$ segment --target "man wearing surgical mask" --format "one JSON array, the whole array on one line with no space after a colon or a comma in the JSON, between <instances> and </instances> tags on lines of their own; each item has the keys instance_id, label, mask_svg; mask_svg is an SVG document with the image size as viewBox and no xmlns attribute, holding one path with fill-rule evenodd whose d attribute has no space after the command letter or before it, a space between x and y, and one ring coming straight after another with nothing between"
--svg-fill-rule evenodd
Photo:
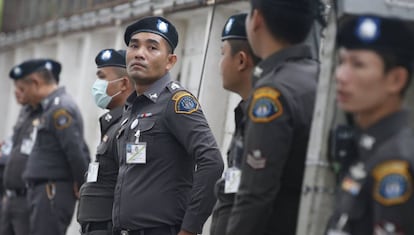
<instances>
[{"instance_id":1,"label":"man wearing surgical mask","mask_svg":"<svg viewBox=\"0 0 414 235\"><path fill-rule=\"evenodd\" d=\"M97 149L96 160L90 164L86 182L81 188L79 205L77 219L81 226L81 234L107 235L112 233L112 223L111 219L114 190L118 172L118 156L115 138L123 110L124 103L129 95L133 92L134 88L127 75L125 63L125 50L104 49L98 53L95 59L97 67L97 78L92 87L92 92L96 105L101 108L110 110L107 113L100 117L101 141Z\"/></svg>"}]
</instances>

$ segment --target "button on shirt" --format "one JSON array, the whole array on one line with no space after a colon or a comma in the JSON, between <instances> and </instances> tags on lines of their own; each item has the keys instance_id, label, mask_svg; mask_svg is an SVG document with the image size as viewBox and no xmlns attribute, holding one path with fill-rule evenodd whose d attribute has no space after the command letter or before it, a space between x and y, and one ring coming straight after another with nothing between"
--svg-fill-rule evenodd
<instances>
[{"instance_id":1,"label":"button on shirt","mask_svg":"<svg viewBox=\"0 0 414 235\"><path fill-rule=\"evenodd\" d=\"M215 183L222 173L223 163L218 147L197 100L177 83L170 81L170 76L168 72L164 77L156 81L145 93L138 95L134 92L127 100L126 109L121 122L121 128L118 134L119 144L120 169L115 194L113 217L114 227L122 229L135 230L173 225L181 225L184 230L201 233L202 227L207 218L210 214L215 201L213 190ZM126 164L126 143L135 143L137 139L136 134L139 129L139 143L146 143L146 162L142 164Z\"/></svg>"}]
</instances>

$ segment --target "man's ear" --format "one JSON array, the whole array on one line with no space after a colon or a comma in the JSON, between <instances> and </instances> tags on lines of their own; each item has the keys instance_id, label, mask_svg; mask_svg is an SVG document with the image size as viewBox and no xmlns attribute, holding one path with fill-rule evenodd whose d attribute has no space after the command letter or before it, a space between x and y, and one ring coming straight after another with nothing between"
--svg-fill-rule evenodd
<instances>
[{"instance_id":1,"label":"man's ear","mask_svg":"<svg viewBox=\"0 0 414 235\"><path fill-rule=\"evenodd\" d=\"M387 79L388 91L393 94L397 93L401 93L402 89L403 90L407 83L409 78L408 77L408 72L404 67L400 66L393 68L387 73Z\"/></svg>"},{"instance_id":2,"label":"man's ear","mask_svg":"<svg viewBox=\"0 0 414 235\"><path fill-rule=\"evenodd\" d=\"M237 53L238 65L237 67L239 71L243 71L248 68L249 64L248 66L248 57L246 53L247 52L241 51L240 51Z\"/></svg>"},{"instance_id":3,"label":"man's ear","mask_svg":"<svg viewBox=\"0 0 414 235\"><path fill-rule=\"evenodd\" d=\"M167 60L168 58L168 62L166 67L167 71L171 70L173 66L174 66L177 61L177 55L175 54L169 54Z\"/></svg>"},{"instance_id":4,"label":"man's ear","mask_svg":"<svg viewBox=\"0 0 414 235\"><path fill-rule=\"evenodd\" d=\"M254 9L251 15L251 19L250 20L252 21L253 31L255 31L255 32L260 28L261 28L264 23L263 15L262 14L258 9Z\"/></svg>"},{"instance_id":5,"label":"man's ear","mask_svg":"<svg viewBox=\"0 0 414 235\"><path fill-rule=\"evenodd\" d=\"M125 75L121 77L123 78L123 79L121 83L121 91L127 90L130 85L129 83L130 83L128 76Z\"/></svg>"}]
</instances>

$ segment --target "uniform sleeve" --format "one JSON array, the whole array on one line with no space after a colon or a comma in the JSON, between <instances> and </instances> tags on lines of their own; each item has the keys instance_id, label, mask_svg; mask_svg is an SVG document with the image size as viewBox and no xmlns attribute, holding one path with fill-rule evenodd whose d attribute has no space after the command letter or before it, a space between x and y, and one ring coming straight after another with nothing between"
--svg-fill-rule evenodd
<instances>
[{"instance_id":1,"label":"uniform sleeve","mask_svg":"<svg viewBox=\"0 0 414 235\"><path fill-rule=\"evenodd\" d=\"M290 151L293 146L291 147L293 131L290 112L278 91L272 88L265 87L256 90L253 94L252 99L247 111L248 119L245 134L244 150L242 166L242 174L239 189L236 195L236 199L229 220L227 230L227 234L232 235L240 235L263 234L270 214L273 207L274 199L279 192L282 172Z\"/></svg>"},{"instance_id":2,"label":"uniform sleeve","mask_svg":"<svg viewBox=\"0 0 414 235\"><path fill-rule=\"evenodd\" d=\"M82 121L78 116L73 114L69 110L64 108L61 108L54 111L52 115L52 127L56 134L57 139L63 151L71 169L72 175L79 188L83 184L84 180L84 176L87 170L90 157L88 148L84 140L82 126Z\"/></svg>"},{"instance_id":3,"label":"uniform sleeve","mask_svg":"<svg viewBox=\"0 0 414 235\"><path fill-rule=\"evenodd\" d=\"M374 234L404 234L402 235L414 234L414 224L411 222L414 215L413 180L412 167L409 162L402 160L390 160L377 165L372 172L372 197L374 200L373 208L374 224Z\"/></svg>"},{"instance_id":4,"label":"uniform sleeve","mask_svg":"<svg viewBox=\"0 0 414 235\"><path fill-rule=\"evenodd\" d=\"M185 147L187 152L195 159L196 167L193 178L193 185L190 198L190 202L185 213L182 224L182 229L194 233L201 233L203 225L211 213L213 207L216 200L214 196L214 187L215 183L220 177L224 167L222 158L214 137L202 112L196 99L192 95L185 91L179 91L173 97L171 101L167 106L165 124L180 143Z\"/></svg>"}]
</instances>

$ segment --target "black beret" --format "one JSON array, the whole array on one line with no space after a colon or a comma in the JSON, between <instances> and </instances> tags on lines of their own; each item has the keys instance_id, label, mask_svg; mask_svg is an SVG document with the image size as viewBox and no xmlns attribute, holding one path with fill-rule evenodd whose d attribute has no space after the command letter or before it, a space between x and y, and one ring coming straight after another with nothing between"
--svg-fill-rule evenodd
<instances>
[{"instance_id":1,"label":"black beret","mask_svg":"<svg viewBox=\"0 0 414 235\"><path fill-rule=\"evenodd\" d=\"M112 49L104 49L98 53L95 59L95 62L98 68L111 66L112 67L119 67L126 68L125 50L117 50L119 51Z\"/></svg>"},{"instance_id":2,"label":"black beret","mask_svg":"<svg viewBox=\"0 0 414 235\"><path fill-rule=\"evenodd\" d=\"M127 27L124 36L124 40L127 46L132 36L140 32L148 32L160 35L167 41L173 50L175 49L178 43L178 34L174 25L164 18L159 16L149 16L151 17L146 17L139 20L132 24Z\"/></svg>"},{"instance_id":3,"label":"black beret","mask_svg":"<svg viewBox=\"0 0 414 235\"><path fill-rule=\"evenodd\" d=\"M58 62L54 60L50 59L33 59L25 61L24 62L12 68L9 73L9 77L14 80L22 79L28 75L41 69L46 69L50 71L54 76L54 77L58 83L59 79L59 75L61 71L61 64Z\"/></svg>"},{"instance_id":4,"label":"black beret","mask_svg":"<svg viewBox=\"0 0 414 235\"><path fill-rule=\"evenodd\" d=\"M339 26L336 40L339 47L344 47L348 49L367 49L379 52L389 52L404 60L413 61L414 49L413 44L414 44L412 32L403 21L397 19L385 18L372 15L365 15L363 16L355 16L348 19L344 19Z\"/></svg>"},{"instance_id":5,"label":"black beret","mask_svg":"<svg viewBox=\"0 0 414 235\"><path fill-rule=\"evenodd\" d=\"M222 41L230 39L236 39L247 40L246 28L245 27L245 21L247 16L248 15L244 13L242 14L238 14L230 16L225 25L223 29L221 39Z\"/></svg>"}]
</instances>

